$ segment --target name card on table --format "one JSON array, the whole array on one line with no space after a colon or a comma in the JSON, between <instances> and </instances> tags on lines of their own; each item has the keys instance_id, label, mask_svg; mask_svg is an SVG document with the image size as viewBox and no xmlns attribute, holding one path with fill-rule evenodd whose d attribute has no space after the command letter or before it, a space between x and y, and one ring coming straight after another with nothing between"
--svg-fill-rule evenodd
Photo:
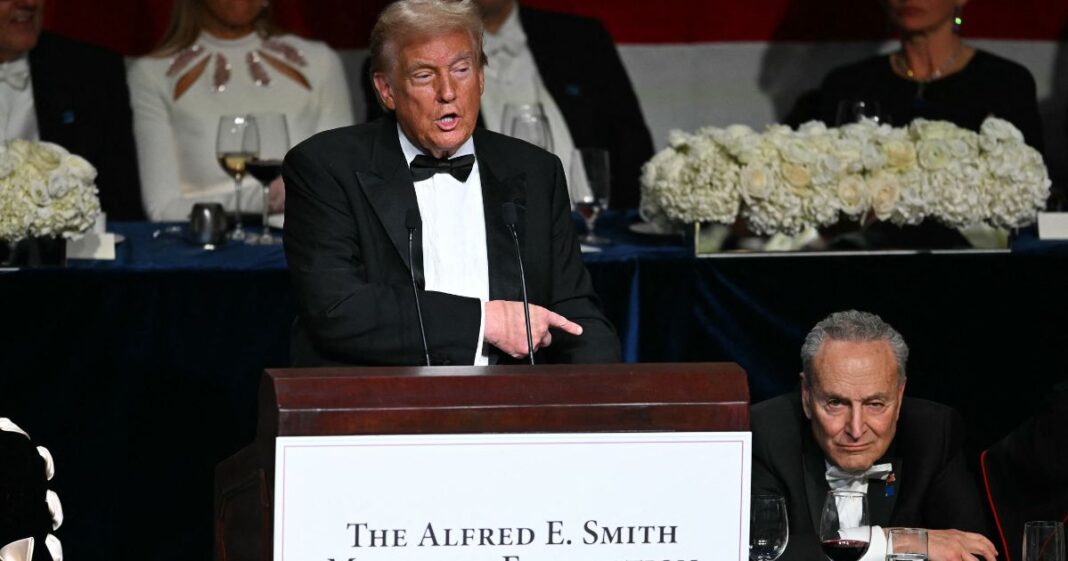
<instances>
[{"instance_id":1,"label":"name card on table","mask_svg":"<svg viewBox=\"0 0 1068 561\"><path fill-rule=\"evenodd\" d=\"M748 553L751 435L747 432L683 433L608 433L278 437L276 452L274 555L275 561L624 561L628 560L747 561Z\"/></svg>"}]
</instances>

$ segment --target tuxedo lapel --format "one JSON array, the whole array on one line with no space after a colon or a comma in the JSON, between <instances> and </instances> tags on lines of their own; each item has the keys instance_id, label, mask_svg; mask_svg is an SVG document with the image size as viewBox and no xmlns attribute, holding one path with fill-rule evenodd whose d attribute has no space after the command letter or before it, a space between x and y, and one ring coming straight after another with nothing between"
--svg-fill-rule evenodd
<instances>
[{"instance_id":1,"label":"tuxedo lapel","mask_svg":"<svg viewBox=\"0 0 1068 561\"><path fill-rule=\"evenodd\" d=\"M502 205L509 202L516 204L518 217L517 232L521 248L524 244L526 231L525 186L525 173L510 173L505 154L500 153L490 137L481 130L475 130L475 147L482 187L486 235L490 297L491 301L499 299L517 301L521 299L520 273L515 254L514 243L503 218Z\"/></svg>"},{"instance_id":2,"label":"tuxedo lapel","mask_svg":"<svg viewBox=\"0 0 1068 561\"><path fill-rule=\"evenodd\" d=\"M410 171L406 163L400 146L396 122L393 118L388 117L383 120L374 148L370 170L357 172L358 182L387 235L407 267L412 268L408 252L408 231L406 225L406 215L409 209L418 209L418 203ZM413 245L413 251L416 264L415 269L418 283L423 286L421 227L416 233Z\"/></svg>"},{"instance_id":3,"label":"tuxedo lapel","mask_svg":"<svg viewBox=\"0 0 1068 561\"><path fill-rule=\"evenodd\" d=\"M830 488L826 478L826 472L825 455L816 443L809 432L810 427L808 423L802 423L802 430L803 448L802 459L804 472L803 476L808 503L809 511L813 525L814 532L818 535L820 531L821 514L826 495Z\"/></svg>"}]
</instances>

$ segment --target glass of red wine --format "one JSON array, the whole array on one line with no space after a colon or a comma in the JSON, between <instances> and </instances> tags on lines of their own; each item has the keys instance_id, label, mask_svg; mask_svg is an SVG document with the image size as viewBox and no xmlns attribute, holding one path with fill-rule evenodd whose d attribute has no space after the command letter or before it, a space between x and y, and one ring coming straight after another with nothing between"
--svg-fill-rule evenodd
<instances>
[{"instance_id":1,"label":"glass of red wine","mask_svg":"<svg viewBox=\"0 0 1068 561\"><path fill-rule=\"evenodd\" d=\"M247 171L260 182L263 188L263 209L262 213L263 225L260 237L250 239L250 243L257 243L261 245L270 245L279 243L280 239L271 234L268 220L270 208L271 185L280 177L283 159L289 148L289 136L286 115L279 113L256 113L251 116L258 138L258 149L253 153L253 157L247 164Z\"/></svg>"},{"instance_id":2,"label":"glass of red wine","mask_svg":"<svg viewBox=\"0 0 1068 561\"><path fill-rule=\"evenodd\" d=\"M822 548L829 561L857 561L865 554L869 546L871 535L867 497L865 493L843 490L833 490L828 492L822 510L820 526L820 536Z\"/></svg>"}]
</instances>

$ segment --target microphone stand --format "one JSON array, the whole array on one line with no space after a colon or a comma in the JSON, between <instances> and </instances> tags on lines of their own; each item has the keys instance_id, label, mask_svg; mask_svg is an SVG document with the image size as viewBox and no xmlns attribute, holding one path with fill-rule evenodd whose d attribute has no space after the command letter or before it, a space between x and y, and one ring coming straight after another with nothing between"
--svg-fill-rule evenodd
<instances>
[{"instance_id":1,"label":"microphone stand","mask_svg":"<svg viewBox=\"0 0 1068 561\"><path fill-rule=\"evenodd\" d=\"M531 325L530 320L529 303L525 278L525 272L516 227L518 220L516 206L513 202L506 202L502 204L502 214L506 225L512 237L514 244L518 265L519 265L526 334L528 346L528 356L531 366L535 364Z\"/></svg>"},{"instance_id":2,"label":"microphone stand","mask_svg":"<svg viewBox=\"0 0 1068 561\"><path fill-rule=\"evenodd\" d=\"M421 224L421 220L418 209L409 209L406 214L406 227L408 231L408 250L410 275L414 299L416 306L418 322L425 359L426 367L431 365L419 295L418 286L416 281L414 255L413 249L414 243L414 234Z\"/></svg>"}]
</instances>

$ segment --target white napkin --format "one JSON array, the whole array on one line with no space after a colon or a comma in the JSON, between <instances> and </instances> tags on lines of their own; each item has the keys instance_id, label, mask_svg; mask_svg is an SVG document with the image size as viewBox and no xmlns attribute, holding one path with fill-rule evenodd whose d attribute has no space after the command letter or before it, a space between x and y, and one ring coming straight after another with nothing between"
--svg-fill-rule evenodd
<instances>
[{"instance_id":1,"label":"white napkin","mask_svg":"<svg viewBox=\"0 0 1068 561\"><path fill-rule=\"evenodd\" d=\"M57 494L51 490L47 490L46 495L46 502L53 520L52 529L55 530L59 528L63 521L64 516L61 503Z\"/></svg>"},{"instance_id":2,"label":"white napkin","mask_svg":"<svg viewBox=\"0 0 1068 561\"><path fill-rule=\"evenodd\" d=\"M0 561L30 561L32 557L34 545L34 538L31 537L20 540L18 540L0 548Z\"/></svg>"},{"instance_id":3,"label":"white napkin","mask_svg":"<svg viewBox=\"0 0 1068 561\"><path fill-rule=\"evenodd\" d=\"M0 417L0 430L4 431L13 432L19 433L29 438L27 433L20 428L8 418L4 417Z\"/></svg>"},{"instance_id":4,"label":"white napkin","mask_svg":"<svg viewBox=\"0 0 1068 561\"><path fill-rule=\"evenodd\" d=\"M51 481L54 476L55 471L53 458L48 449L42 446L37 446L38 453L44 460L46 465L45 469L46 473L46 480Z\"/></svg>"},{"instance_id":5,"label":"white napkin","mask_svg":"<svg viewBox=\"0 0 1068 561\"><path fill-rule=\"evenodd\" d=\"M62 561L63 557L63 552L60 540L51 534L47 534L45 541L45 545L52 557L53 561Z\"/></svg>"}]
</instances>

